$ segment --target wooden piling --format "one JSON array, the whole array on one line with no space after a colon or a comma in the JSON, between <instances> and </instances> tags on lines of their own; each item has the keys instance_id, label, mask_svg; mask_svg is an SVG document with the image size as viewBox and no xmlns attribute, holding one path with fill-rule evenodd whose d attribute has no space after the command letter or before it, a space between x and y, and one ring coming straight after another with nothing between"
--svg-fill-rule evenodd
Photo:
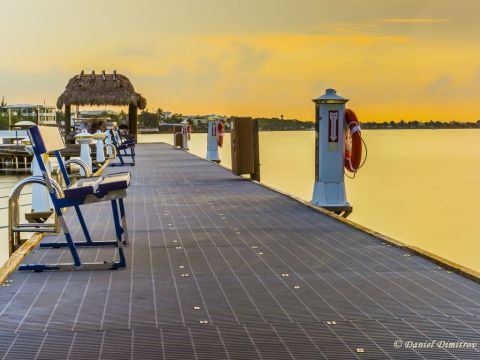
<instances>
[{"instance_id":1,"label":"wooden piling","mask_svg":"<svg viewBox=\"0 0 480 360\"><path fill-rule=\"evenodd\" d=\"M65 129L64 130L66 143L72 143L73 138L71 138L71 105L67 104L65 104L65 117L64 121L65 125Z\"/></svg>"},{"instance_id":2,"label":"wooden piling","mask_svg":"<svg viewBox=\"0 0 480 360\"><path fill-rule=\"evenodd\" d=\"M260 181L259 143L258 130L258 121L249 117L237 117L232 119L231 140L232 172L237 175L249 174L251 179L258 181Z\"/></svg>"},{"instance_id":3,"label":"wooden piling","mask_svg":"<svg viewBox=\"0 0 480 360\"><path fill-rule=\"evenodd\" d=\"M134 140L137 141L138 126L137 125L138 112L138 108L130 103L129 108L128 116L129 120L128 126L129 128L129 134L134 137Z\"/></svg>"}]
</instances>

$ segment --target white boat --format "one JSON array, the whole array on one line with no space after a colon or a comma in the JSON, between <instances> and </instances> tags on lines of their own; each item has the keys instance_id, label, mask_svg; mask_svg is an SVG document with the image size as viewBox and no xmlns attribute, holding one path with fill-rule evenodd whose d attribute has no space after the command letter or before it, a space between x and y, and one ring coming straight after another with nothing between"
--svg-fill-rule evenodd
<instances>
[{"instance_id":1,"label":"white boat","mask_svg":"<svg viewBox=\"0 0 480 360\"><path fill-rule=\"evenodd\" d=\"M12 144L17 145L17 142L21 141L23 139L28 137L27 130L3 130L1 131L0 132L0 145L5 144Z\"/></svg>"}]
</instances>

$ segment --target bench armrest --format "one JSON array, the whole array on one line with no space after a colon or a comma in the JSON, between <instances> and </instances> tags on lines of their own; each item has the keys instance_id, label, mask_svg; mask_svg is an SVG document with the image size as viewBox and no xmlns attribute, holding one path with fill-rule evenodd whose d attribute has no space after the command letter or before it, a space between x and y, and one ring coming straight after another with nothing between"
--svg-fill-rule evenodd
<instances>
[{"instance_id":1,"label":"bench armrest","mask_svg":"<svg viewBox=\"0 0 480 360\"><path fill-rule=\"evenodd\" d=\"M64 191L65 198L74 199L80 199L84 198L88 195L93 194L97 192L99 184L102 182L103 178L101 177L92 177L88 178L84 178L80 179L74 184L70 186L66 189Z\"/></svg>"},{"instance_id":2,"label":"bench armrest","mask_svg":"<svg viewBox=\"0 0 480 360\"><path fill-rule=\"evenodd\" d=\"M102 193L106 193L106 192L124 189L127 189L130 185L131 180L131 176L129 172L123 172L119 173L107 175L102 179L98 186L98 191Z\"/></svg>"}]
</instances>

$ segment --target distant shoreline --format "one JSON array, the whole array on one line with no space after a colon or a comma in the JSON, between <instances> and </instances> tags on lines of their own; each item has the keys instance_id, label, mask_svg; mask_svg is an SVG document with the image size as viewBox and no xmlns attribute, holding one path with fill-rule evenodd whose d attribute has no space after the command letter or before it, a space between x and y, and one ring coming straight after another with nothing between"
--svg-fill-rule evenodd
<instances>
[{"instance_id":1,"label":"distant shoreline","mask_svg":"<svg viewBox=\"0 0 480 360\"><path fill-rule=\"evenodd\" d=\"M396 130L458 130L456 129L463 130L480 130L480 127L462 127L440 128L429 128L425 127L413 128L386 128L374 127L374 128L362 126L362 130L389 130L387 131ZM303 131L310 132L314 132L314 129L259 129L260 132L281 132L290 131L299 132ZM138 133L142 135L168 134L173 134L168 132L162 132L150 129L139 129ZM193 128L191 133L207 133L206 129L197 129ZM224 133L231 133L227 128Z\"/></svg>"}]
</instances>

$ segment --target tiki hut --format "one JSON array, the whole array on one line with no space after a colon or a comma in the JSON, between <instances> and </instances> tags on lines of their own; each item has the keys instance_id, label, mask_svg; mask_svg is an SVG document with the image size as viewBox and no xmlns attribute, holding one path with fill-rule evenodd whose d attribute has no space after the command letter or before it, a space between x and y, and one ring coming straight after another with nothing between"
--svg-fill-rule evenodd
<instances>
[{"instance_id":1,"label":"tiki hut","mask_svg":"<svg viewBox=\"0 0 480 360\"><path fill-rule=\"evenodd\" d=\"M65 90L60 96L57 101L57 107L61 110L65 105L65 134L68 139L70 134L71 124L71 105L88 106L99 106L108 105L129 107L129 130L136 140L137 134L137 113L138 109L145 109L146 105L146 99L138 93L135 90L129 79L123 75L118 74L114 70L112 74L107 74L103 70L101 74L95 74L94 70L91 74L86 74L82 71L79 75L74 76L68 83Z\"/></svg>"}]
</instances>

